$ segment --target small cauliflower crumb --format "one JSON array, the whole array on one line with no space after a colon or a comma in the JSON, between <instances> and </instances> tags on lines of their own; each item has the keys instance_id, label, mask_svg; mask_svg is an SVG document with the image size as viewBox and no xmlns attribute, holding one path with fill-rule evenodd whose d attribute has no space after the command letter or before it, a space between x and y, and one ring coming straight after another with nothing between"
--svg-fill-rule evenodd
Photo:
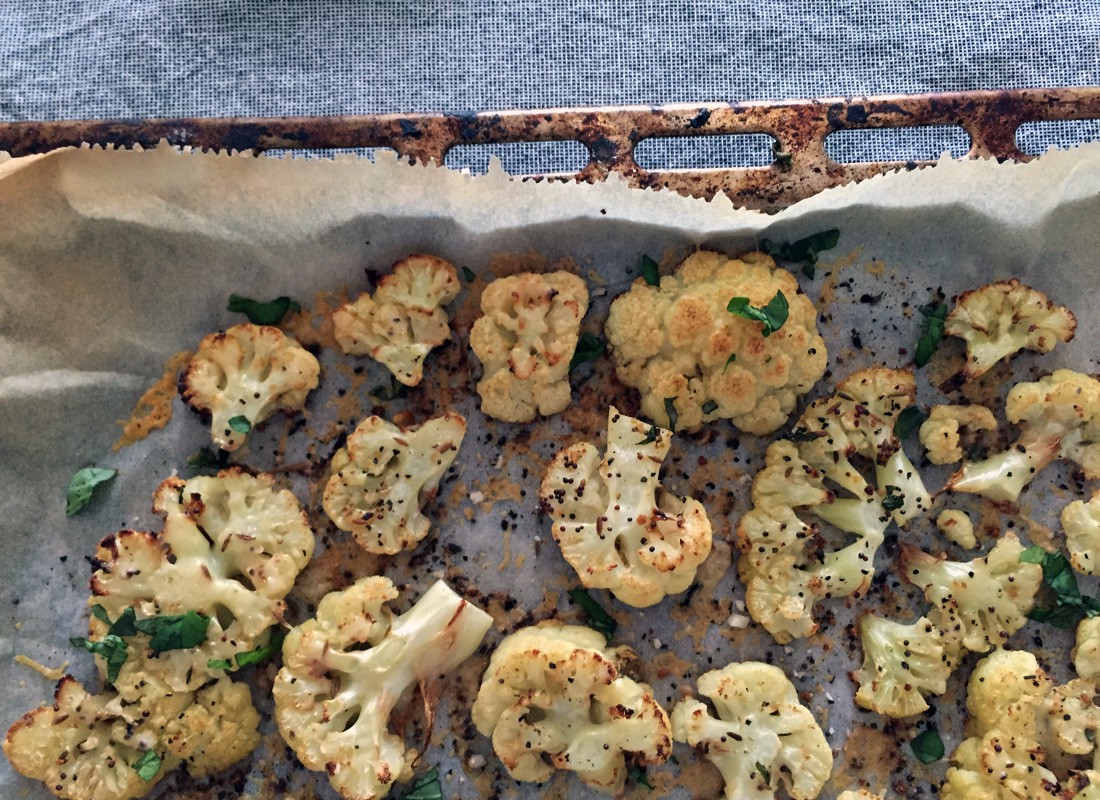
<instances>
[{"instance_id":1,"label":"small cauliflower crumb","mask_svg":"<svg viewBox=\"0 0 1100 800\"><path fill-rule=\"evenodd\" d=\"M732 613L727 620L727 625L732 628L737 629L742 629L747 628L750 623L750 618L740 613Z\"/></svg>"},{"instance_id":2,"label":"small cauliflower crumb","mask_svg":"<svg viewBox=\"0 0 1100 800\"><path fill-rule=\"evenodd\" d=\"M977 548L977 541L972 522L964 512L954 509L946 509L939 514L936 519L936 526L949 540L967 549Z\"/></svg>"},{"instance_id":3,"label":"small cauliflower crumb","mask_svg":"<svg viewBox=\"0 0 1100 800\"><path fill-rule=\"evenodd\" d=\"M971 432L996 429L997 423L992 411L983 406L973 405L938 405L932 407L928 418L920 427L919 438L926 451L929 461L938 465L952 464L962 460L964 454L960 445L960 428Z\"/></svg>"}]
</instances>

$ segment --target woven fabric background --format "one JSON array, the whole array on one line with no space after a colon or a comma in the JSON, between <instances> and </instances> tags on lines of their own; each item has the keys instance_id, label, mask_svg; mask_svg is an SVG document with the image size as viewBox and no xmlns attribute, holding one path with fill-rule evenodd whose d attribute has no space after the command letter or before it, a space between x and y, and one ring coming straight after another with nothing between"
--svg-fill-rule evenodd
<instances>
[{"instance_id":1,"label":"woven fabric background","mask_svg":"<svg viewBox=\"0 0 1100 800\"><path fill-rule=\"evenodd\" d=\"M572 106L773 99L1093 84L1100 80L1100 4L1090 0L681 0L481 0L29 0L6 0L0 32L0 120L121 117L265 115L484 110ZM945 151L965 152L969 140L960 129L941 128L887 132L845 132L829 138L828 151L839 160L935 157ZM770 139L758 136L651 142L641 156L657 167L717 166L768 163ZM449 165L482 170L493 152L514 172L572 170L587 159L577 143L546 144L455 149L448 158ZM1029 152L1100 136L1100 123L1086 122L1033 127L1020 132L1020 145Z\"/></svg>"}]
</instances>

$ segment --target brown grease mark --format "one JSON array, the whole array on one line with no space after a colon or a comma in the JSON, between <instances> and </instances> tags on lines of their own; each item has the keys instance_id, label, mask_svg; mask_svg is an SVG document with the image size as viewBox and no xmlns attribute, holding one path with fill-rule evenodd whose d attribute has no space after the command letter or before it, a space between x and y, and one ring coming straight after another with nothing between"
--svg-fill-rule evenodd
<instances>
[{"instance_id":1,"label":"brown grease mark","mask_svg":"<svg viewBox=\"0 0 1100 800\"><path fill-rule=\"evenodd\" d=\"M119 420L118 424L123 428L123 433L119 440L112 446L112 451L116 452L123 448L148 437L153 430L165 428L172 417L173 402L176 395L179 372L186 366L193 356L193 352L189 350L182 350L169 358L165 363L162 376L141 395L128 420Z\"/></svg>"},{"instance_id":2,"label":"brown grease mark","mask_svg":"<svg viewBox=\"0 0 1100 800\"><path fill-rule=\"evenodd\" d=\"M344 541L330 542L324 552L316 555L299 576L295 584L294 595L297 600L315 606L325 594L345 588L360 577L382 574L381 559L376 555L365 552L352 538Z\"/></svg>"},{"instance_id":3,"label":"brown grease mark","mask_svg":"<svg viewBox=\"0 0 1100 800\"><path fill-rule=\"evenodd\" d=\"M512 558L511 549L511 529L507 529L502 532L502 549L503 551L501 560L497 566L498 571L503 572L509 565Z\"/></svg>"},{"instance_id":4,"label":"brown grease mark","mask_svg":"<svg viewBox=\"0 0 1100 800\"><path fill-rule=\"evenodd\" d=\"M719 599L716 594L718 585L732 564L732 549L727 540L716 536L713 540L711 553L698 569L695 581L700 584L687 607L676 601L668 613L679 629L674 633L677 640L690 636L696 652L703 653L703 641L711 625L723 625L732 612L732 600L728 597ZM724 522L728 526L728 518Z\"/></svg>"},{"instance_id":5,"label":"brown grease mark","mask_svg":"<svg viewBox=\"0 0 1100 800\"><path fill-rule=\"evenodd\" d=\"M683 754L680 755L681 765L676 784L691 790L693 800L713 800L724 797L724 779L717 767L696 751L685 758Z\"/></svg>"},{"instance_id":6,"label":"brown grease mark","mask_svg":"<svg viewBox=\"0 0 1100 800\"><path fill-rule=\"evenodd\" d=\"M864 268L867 273L874 276L879 277L884 276L886 269L886 264L884 261L877 259L872 259L864 265Z\"/></svg>"},{"instance_id":7,"label":"brown grease mark","mask_svg":"<svg viewBox=\"0 0 1100 800\"><path fill-rule=\"evenodd\" d=\"M332 312L350 301L348 289L344 287L337 292L319 291L315 293L313 308L304 308L298 312L289 312L279 324L286 332L293 334L302 345L307 347L316 346L339 350L339 346L334 338Z\"/></svg>"},{"instance_id":8,"label":"brown grease mark","mask_svg":"<svg viewBox=\"0 0 1100 800\"><path fill-rule=\"evenodd\" d=\"M1060 544L1053 530L1032 517L1032 506L1021 506L1016 518L1027 528L1027 534L1031 544L1041 546L1045 551L1052 552L1058 550Z\"/></svg>"},{"instance_id":9,"label":"brown grease mark","mask_svg":"<svg viewBox=\"0 0 1100 800\"><path fill-rule=\"evenodd\" d=\"M680 682L693 673L694 665L690 662L682 659L670 650L664 650L643 667L654 676L662 680L671 676Z\"/></svg>"},{"instance_id":10,"label":"brown grease mark","mask_svg":"<svg viewBox=\"0 0 1100 800\"><path fill-rule=\"evenodd\" d=\"M834 765L833 775L828 785L837 793L846 789L862 786L871 786L873 791L881 791L887 788L891 774L902 770L904 759L894 737L880 730L863 725L855 725L849 734L840 757Z\"/></svg>"}]
</instances>

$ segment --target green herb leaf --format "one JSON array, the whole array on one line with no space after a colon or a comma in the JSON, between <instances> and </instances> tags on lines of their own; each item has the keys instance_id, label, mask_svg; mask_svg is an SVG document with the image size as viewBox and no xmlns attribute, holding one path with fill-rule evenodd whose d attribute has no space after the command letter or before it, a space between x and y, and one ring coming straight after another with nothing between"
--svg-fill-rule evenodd
<instances>
[{"instance_id":1,"label":"green herb leaf","mask_svg":"<svg viewBox=\"0 0 1100 800\"><path fill-rule=\"evenodd\" d=\"M639 272L649 286L658 286L660 282L657 262L647 255L643 255L640 259L639 264Z\"/></svg>"},{"instance_id":2,"label":"green herb leaf","mask_svg":"<svg viewBox=\"0 0 1100 800\"><path fill-rule=\"evenodd\" d=\"M770 771L761 763L756 761L755 766L756 770L760 773L763 779L766 784L770 785L770 778L771 780Z\"/></svg>"},{"instance_id":3,"label":"green herb leaf","mask_svg":"<svg viewBox=\"0 0 1100 800\"><path fill-rule=\"evenodd\" d=\"M675 405L675 398L665 398L664 403L664 407L669 420L669 430L675 432L678 420L678 414Z\"/></svg>"},{"instance_id":4,"label":"green herb leaf","mask_svg":"<svg viewBox=\"0 0 1100 800\"><path fill-rule=\"evenodd\" d=\"M723 370L723 375L730 365L736 361L737 357L737 353L733 353L728 357Z\"/></svg>"},{"instance_id":5,"label":"green herb leaf","mask_svg":"<svg viewBox=\"0 0 1100 800\"><path fill-rule=\"evenodd\" d=\"M464 280L468 282L472 282L477 279L476 273L471 269L467 266L462 266L461 269Z\"/></svg>"},{"instance_id":6,"label":"green herb leaf","mask_svg":"<svg viewBox=\"0 0 1100 800\"><path fill-rule=\"evenodd\" d=\"M783 438L796 443L813 441L826 435L825 431L808 431L804 429L796 428Z\"/></svg>"},{"instance_id":7,"label":"green herb leaf","mask_svg":"<svg viewBox=\"0 0 1100 800\"><path fill-rule=\"evenodd\" d=\"M149 750L144 753L131 765L141 779L146 782L152 781L160 771L162 760L160 756L153 750Z\"/></svg>"},{"instance_id":8,"label":"green herb leaf","mask_svg":"<svg viewBox=\"0 0 1100 800\"><path fill-rule=\"evenodd\" d=\"M210 669L216 669L227 670L231 669L233 665L229 660L219 659L208 659L207 666Z\"/></svg>"},{"instance_id":9,"label":"green herb leaf","mask_svg":"<svg viewBox=\"0 0 1100 800\"><path fill-rule=\"evenodd\" d=\"M150 636L149 648L156 652L162 652L180 649L188 649L196 647L204 641L209 624L210 618L189 609L185 614L158 616L137 620L135 624L137 630Z\"/></svg>"},{"instance_id":10,"label":"green herb leaf","mask_svg":"<svg viewBox=\"0 0 1100 800\"><path fill-rule=\"evenodd\" d=\"M761 250L776 259L791 263L804 263L803 272L809 278L815 277L816 270L814 266L817 262L819 253L832 248L838 244L840 233L836 228L815 233L796 241L787 243L777 243L767 239L761 241Z\"/></svg>"},{"instance_id":11,"label":"green herb leaf","mask_svg":"<svg viewBox=\"0 0 1100 800\"><path fill-rule=\"evenodd\" d=\"M646 787L648 789L653 790L654 787L648 778L644 769L640 766L636 764L631 764L628 769L628 773L630 778L634 784Z\"/></svg>"},{"instance_id":12,"label":"green herb leaf","mask_svg":"<svg viewBox=\"0 0 1100 800\"><path fill-rule=\"evenodd\" d=\"M917 344L915 355L915 362L918 367L923 366L928 363L932 355L938 347L944 333L945 321L948 309L944 303L935 302L918 309L925 318L923 332Z\"/></svg>"},{"instance_id":13,"label":"green herb leaf","mask_svg":"<svg viewBox=\"0 0 1100 800\"><path fill-rule=\"evenodd\" d=\"M1030 619L1064 629L1073 629L1083 618L1100 615L1100 599L1082 595L1068 558L1061 552L1049 553L1036 545L1023 551L1020 557L1021 562L1041 565L1043 572L1043 582L1053 600L1053 604L1034 608L1027 614Z\"/></svg>"},{"instance_id":14,"label":"green herb leaf","mask_svg":"<svg viewBox=\"0 0 1100 800\"><path fill-rule=\"evenodd\" d=\"M370 390L369 394L381 401L387 401L405 397L407 393L407 387L399 382L391 375L389 381L389 386L383 385Z\"/></svg>"},{"instance_id":15,"label":"green herb leaf","mask_svg":"<svg viewBox=\"0 0 1100 800\"><path fill-rule=\"evenodd\" d=\"M715 411L718 407L718 403L713 400L708 400L702 407L702 414L709 414Z\"/></svg>"},{"instance_id":16,"label":"green herb leaf","mask_svg":"<svg viewBox=\"0 0 1100 800\"><path fill-rule=\"evenodd\" d=\"M928 417L921 409L915 406L908 406L899 414L894 426L894 433L897 438L901 439L905 439L920 427Z\"/></svg>"},{"instance_id":17,"label":"green herb leaf","mask_svg":"<svg viewBox=\"0 0 1100 800\"><path fill-rule=\"evenodd\" d=\"M128 655L128 644L117 635L109 634L97 641L90 641L81 637L70 637L70 643L74 646L83 648L89 652L104 657L107 665L107 681L112 684L117 680L121 668L126 662Z\"/></svg>"},{"instance_id":18,"label":"green herb leaf","mask_svg":"<svg viewBox=\"0 0 1100 800\"><path fill-rule=\"evenodd\" d=\"M918 760L925 764L930 764L944 757L945 751L944 744L938 732L934 729L927 729L912 739L910 744L914 754Z\"/></svg>"},{"instance_id":19,"label":"green herb leaf","mask_svg":"<svg viewBox=\"0 0 1100 800\"><path fill-rule=\"evenodd\" d=\"M579 605L586 615L586 624L593 629L603 634L610 644L618 624L597 601L591 597L585 589L576 588L569 590L569 595L572 600Z\"/></svg>"},{"instance_id":20,"label":"green herb leaf","mask_svg":"<svg viewBox=\"0 0 1100 800\"><path fill-rule=\"evenodd\" d=\"M580 333L577 345L569 366L570 371L574 370L579 365L597 360L605 351L606 345L602 338L588 332Z\"/></svg>"},{"instance_id":21,"label":"green herb leaf","mask_svg":"<svg viewBox=\"0 0 1100 800\"><path fill-rule=\"evenodd\" d=\"M892 512L901 508L904 506L904 494L899 487L891 485L885 486L886 494L882 501L883 508L888 512Z\"/></svg>"},{"instance_id":22,"label":"green herb leaf","mask_svg":"<svg viewBox=\"0 0 1100 800\"><path fill-rule=\"evenodd\" d=\"M655 442L659 434L660 430L657 426L651 426L648 431L645 438L637 443L640 446L649 444Z\"/></svg>"},{"instance_id":23,"label":"green herb leaf","mask_svg":"<svg viewBox=\"0 0 1100 800\"><path fill-rule=\"evenodd\" d=\"M228 424L231 429L237 433L246 434L250 431L252 426L248 418L243 415L238 415L228 419Z\"/></svg>"},{"instance_id":24,"label":"green herb leaf","mask_svg":"<svg viewBox=\"0 0 1100 800\"><path fill-rule=\"evenodd\" d=\"M737 297L731 298L727 305L727 310L736 315L763 323L762 336L766 338L781 328L788 318L788 301L781 291L778 291L771 301L761 309L750 305L748 297Z\"/></svg>"},{"instance_id":25,"label":"green herb leaf","mask_svg":"<svg viewBox=\"0 0 1100 800\"><path fill-rule=\"evenodd\" d=\"M401 800L442 800L442 791L437 768L433 767L412 782L401 796Z\"/></svg>"},{"instance_id":26,"label":"green herb leaf","mask_svg":"<svg viewBox=\"0 0 1100 800\"><path fill-rule=\"evenodd\" d=\"M110 468L87 467L77 471L72 478L67 489L66 498L66 513L70 518L86 506L91 500L96 487L114 478L117 474L117 470Z\"/></svg>"},{"instance_id":27,"label":"green herb leaf","mask_svg":"<svg viewBox=\"0 0 1100 800\"><path fill-rule=\"evenodd\" d=\"M108 634L123 637L132 636L137 633L136 624L136 610L132 607L127 607L114 623L110 623L105 610L100 606L93 606L92 612L95 613L97 609L102 612L102 616L96 616L109 624Z\"/></svg>"},{"instance_id":28,"label":"green herb leaf","mask_svg":"<svg viewBox=\"0 0 1100 800\"><path fill-rule=\"evenodd\" d=\"M277 325L284 317L288 311L298 312L302 309L299 303L286 296L281 296L273 300L265 302L258 301L232 293L229 298L227 309L232 312L245 314L253 324L262 325Z\"/></svg>"},{"instance_id":29,"label":"green herb leaf","mask_svg":"<svg viewBox=\"0 0 1100 800\"><path fill-rule=\"evenodd\" d=\"M187 465L197 473L215 474L229 464L230 451L204 447L187 459Z\"/></svg>"},{"instance_id":30,"label":"green herb leaf","mask_svg":"<svg viewBox=\"0 0 1100 800\"><path fill-rule=\"evenodd\" d=\"M256 647L252 650L236 654L235 660L238 667L242 668L260 663L268 658L273 654L280 651L286 634L284 630L279 628L272 634L268 644Z\"/></svg>"}]
</instances>

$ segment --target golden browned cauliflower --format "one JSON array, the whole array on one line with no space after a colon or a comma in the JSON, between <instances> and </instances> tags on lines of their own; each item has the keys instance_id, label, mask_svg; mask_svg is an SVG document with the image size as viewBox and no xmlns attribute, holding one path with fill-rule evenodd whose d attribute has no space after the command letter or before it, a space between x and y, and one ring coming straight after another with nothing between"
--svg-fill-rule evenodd
<instances>
[{"instance_id":1,"label":"golden browned cauliflower","mask_svg":"<svg viewBox=\"0 0 1100 800\"><path fill-rule=\"evenodd\" d=\"M252 428L278 411L298 411L303 408L308 393L318 385L320 368L316 358L277 327L246 324L235 325L222 333L210 334L203 339L180 380L179 386L183 400L194 410L210 417L212 439L219 448L231 451L239 448Z\"/></svg>"},{"instance_id":2,"label":"golden browned cauliflower","mask_svg":"<svg viewBox=\"0 0 1100 800\"><path fill-rule=\"evenodd\" d=\"M1076 500L1068 504L1061 512L1060 519L1066 538L1066 543L1073 568L1084 574L1095 575L1100 574L1100 491L1095 491L1088 501Z\"/></svg>"},{"instance_id":3,"label":"golden browned cauliflower","mask_svg":"<svg viewBox=\"0 0 1100 800\"><path fill-rule=\"evenodd\" d=\"M951 464L962 460L963 452L960 443L960 428L970 431L995 430L998 424L991 410L981 405L937 405L932 407L929 416L920 427L919 438L926 449L927 457L931 463L939 465Z\"/></svg>"},{"instance_id":4,"label":"golden browned cauliflower","mask_svg":"<svg viewBox=\"0 0 1100 800\"><path fill-rule=\"evenodd\" d=\"M967 549L975 549L978 545L973 525L967 514L960 510L954 509L945 509L936 518L936 526L949 540Z\"/></svg>"},{"instance_id":5,"label":"golden browned cauliflower","mask_svg":"<svg viewBox=\"0 0 1100 800\"><path fill-rule=\"evenodd\" d=\"M651 286L639 278L629 291L615 299L605 328L619 379L641 392L643 415L662 426L690 432L715 419L729 419L738 428L752 434L767 434L779 428L794 408L798 397L808 392L822 376L827 364L827 350L817 328L816 309L799 288L795 277L762 253L751 253L734 260L715 252L698 252L690 256L674 274L662 277L659 286ZM764 308L781 292L788 301L787 320L772 333L761 323L729 312L726 305L735 297L747 298L751 307Z\"/></svg>"},{"instance_id":6,"label":"golden browned cauliflower","mask_svg":"<svg viewBox=\"0 0 1100 800\"><path fill-rule=\"evenodd\" d=\"M997 362L1024 349L1040 352L1050 352L1058 341L1067 342L1073 338L1077 320L1067 308L1055 306L1045 294L1013 279L992 283L964 293L956 298L954 307L947 316L944 328L946 334L962 338L966 341L968 358L965 373L968 378L979 378Z\"/></svg>"},{"instance_id":7,"label":"golden browned cauliflower","mask_svg":"<svg viewBox=\"0 0 1100 800\"><path fill-rule=\"evenodd\" d=\"M545 274L523 273L495 280L486 287L481 298L482 316L474 323L470 336L470 347L484 366L484 374L477 387L485 414L508 422L530 422L538 415L548 416L565 410L570 400L569 365L578 341L580 323L588 307L588 290L582 279L568 272L559 271Z\"/></svg>"},{"instance_id":8,"label":"golden browned cauliflower","mask_svg":"<svg viewBox=\"0 0 1100 800\"><path fill-rule=\"evenodd\" d=\"M401 384L415 386L421 382L425 358L430 351L447 340L450 334L449 319L443 307L459 294L460 285L454 265L438 257L416 254L397 262L390 273L380 280L373 296L365 293L333 312L334 336L344 353L370 356L387 367Z\"/></svg>"}]
</instances>

